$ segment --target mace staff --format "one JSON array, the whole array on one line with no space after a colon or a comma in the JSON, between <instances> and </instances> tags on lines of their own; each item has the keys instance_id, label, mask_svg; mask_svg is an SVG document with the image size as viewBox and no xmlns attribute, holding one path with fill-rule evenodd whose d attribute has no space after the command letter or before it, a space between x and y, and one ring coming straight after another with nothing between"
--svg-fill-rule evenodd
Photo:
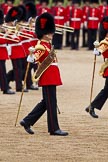
<instances>
[{"instance_id":1,"label":"mace staff","mask_svg":"<svg viewBox=\"0 0 108 162\"><path fill-rule=\"evenodd\" d=\"M24 90L26 83L28 73L30 64L30 62L28 62L27 65L26 72L25 73L24 82L21 95L19 104L16 118L15 123L15 128L18 120L18 119L21 107L22 100L24 92ZM31 47L29 48L30 54L31 55L32 55L35 49Z\"/></svg>"},{"instance_id":2,"label":"mace staff","mask_svg":"<svg viewBox=\"0 0 108 162\"><path fill-rule=\"evenodd\" d=\"M91 106L93 92L94 82L95 71L96 63L96 53L94 56L93 66L92 79L90 93L90 104ZM95 47L95 49L99 46L99 42L97 40L93 43ZM90 109L89 107L89 111L90 113Z\"/></svg>"}]
</instances>

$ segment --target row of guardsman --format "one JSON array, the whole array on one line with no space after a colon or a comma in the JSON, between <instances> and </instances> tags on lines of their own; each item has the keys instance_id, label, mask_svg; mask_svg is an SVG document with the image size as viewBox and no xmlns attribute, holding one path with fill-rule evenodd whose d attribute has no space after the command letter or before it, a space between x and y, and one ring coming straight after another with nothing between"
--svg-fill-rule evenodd
<instances>
[{"instance_id":1,"label":"row of guardsman","mask_svg":"<svg viewBox=\"0 0 108 162\"><path fill-rule=\"evenodd\" d=\"M0 15L0 83L1 89L4 94L14 94L14 92L10 89L9 85L10 81L15 81L16 85L16 91L22 91L22 83L24 76L27 64L26 59L29 53L29 46L35 46L37 39L35 33L35 21L36 17L45 12L49 12L54 16L56 27L56 32L53 39L52 43L56 49L62 49L63 42L63 38L64 34L61 32L66 31L66 46L70 46L71 49L78 50L79 48L79 42L80 30L82 27L83 33L83 47L88 46L89 51L94 49L93 43L97 37L97 33L100 21L104 18L103 17L108 15L108 9L107 2L108 1L104 0L103 4L99 6L98 1L96 0L90 0L92 1L85 0L84 6L80 7L80 1L76 0L68 1L69 4L65 7L63 7L63 0L58 0L54 1L54 5L50 8L48 6L48 1L44 0L41 0L40 3L35 5L34 2L28 1L20 1L20 4L16 6L13 6L13 1L9 0L5 3L1 4ZM39 89L33 86L31 75L31 69L37 70L37 65L35 64L30 67L26 83L26 88L29 89ZM6 73L6 66L5 64L7 59L11 59L13 69ZM25 88L25 92L27 91Z\"/></svg>"},{"instance_id":2,"label":"row of guardsman","mask_svg":"<svg viewBox=\"0 0 108 162\"><path fill-rule=\"evenodd\" d=\"M53 15L55 20L55 24L65 26L67 26L71 28L74 28L74 32L72 31L68 31L67 29L64 31L67 31L66 34L65 45L70 47L70 49L78 50L79 48L79 44L80 30L81 28L83 32L82 47L88 47L89 51L93 49L93 43L96 39L97 37L97 33L99 26L100 22L104 16L108 16L108 0L100 0L102 1L96 0L67 0L67 4L64 8L63 4L64 4L63 0L54 0L51 7L47 6L49 5L49 1L47 0L40 0L38 4L37 2L36 5L34 0L21 0L18 5L22 5L25 6L26 10L23 15L24 17L23 21L28 21L28 18L31 17L35 18L41 14L45 12L49 12ZM64 34L60 34L60 32L59 32L54 35L53 43L56 49L62 49L63 43L63 38ZM14 0L6 0L6 3L1 4L1 8L3 9L4 13L5 16L12 6L13 7Z\"/></svg>"}]
</instances>

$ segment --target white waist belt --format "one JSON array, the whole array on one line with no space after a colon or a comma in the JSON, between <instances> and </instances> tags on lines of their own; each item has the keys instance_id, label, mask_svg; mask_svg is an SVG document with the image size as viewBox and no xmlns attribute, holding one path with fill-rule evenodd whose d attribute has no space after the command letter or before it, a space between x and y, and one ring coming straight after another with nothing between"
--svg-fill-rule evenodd
<instances>
[{"instance_id":1,"label":"white waist belt","mask_svg":"<svg viewBox=\"0 0 108 162\"><path fill-rule=\"evenodd\" d=\"M6 47L8 45L4 44L1 44L0 47Z\"/></svg>"},{"instance_id":2,"label":"white waist belt","mask_svg":"<svg viewBox=\"0 0 108 162\"><path fill-rule=\"evenodd\" d=\"M29 40L22 40L21 43L25 43L30 41Z\"/></svg>"},{"instance_id":3,"label":"white waist belt","mask_svg":"<svg viewBox=\"0 0 108 162\"><path fill-rule=\"evenodd\" d=\"M22 44L22 42L18 43L14 44L16 43L11 44L9 44L7 45L13 47L16 46L21 46Z\"/></svg>"},{"instance_id":4,"label":"white waist belt","mask_svg":"<svg viewBox=\"0 0 108 162\"><path fill-rule=\"evenodd\" d=\"M12 47L17 46L21 46L22 45L21 41L20 43L13 44L9 44L6 48L7 48L8 54L10 57L12 50L11 46Z\"/></svg>"},{"instance_id":5,"label":"white waist belt","mask_svg":"<svg viewBox=\"0 0 108 162\"><path fill-rule=\"evenodd\" d=\"M71 21L81 21L81 18L71 18Z\"/></svg>"},{"instance_id":6,"label":"white waist belt","mask_svg":"<svg viewBox=\"0 0 108 162\"><path fill-rule=\"evenodd\" d=\"M99 18L95 17L88 17L88 20L99 20Z\"/></svg>"},{"instance_id":7,"label":"white waist belt","mask_svg":"<svg viewBox=\"0 0 108 162\"><path fill-rule=\"evenodd\" d=\"M58 19L64 19L64 17L62 16L56 16L53 18Z\"/></svg>"},{"instance_id":8,"label":"white waist belt","mask_svg":"<svg viewBox=\"0 0 108 162\"><path fill-rule=\"evenodd\" d=\"M58 65L58 63L51 63L51 65L59 66Z\"/></svg>"}]
</instances>

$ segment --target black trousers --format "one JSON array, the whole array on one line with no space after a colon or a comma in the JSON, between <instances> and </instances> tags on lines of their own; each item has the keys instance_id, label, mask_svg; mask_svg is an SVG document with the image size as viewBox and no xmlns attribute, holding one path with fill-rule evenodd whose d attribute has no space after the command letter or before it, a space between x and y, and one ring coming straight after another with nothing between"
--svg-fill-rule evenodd
<instances>
[{"instance_id":1,"label":"black trousers","mask_svg":"<svg viewBox=\"0 0 108 162\"><path fill-rule=\"evenodd\" d=\"M55 49L61 49L62 47L63 39L63 35L61 34L54 34L53 38L52 43L53 44Z\"/></svg>"},{"instance_id":2,"label":"black trousers","mask_svg":"<svg viewBox=\"0 0 108 162\"><path fill-rule=\"evenodd\" d=\"M83 27L82 32L82 47L87 47L88 43L88 29L87 29Z\"/></svg>"},{"instance_id":3,"label":"black trousers","mask_svg":"<svg viewBox=\"0 0 108 162\"><path fill-rule=\"evenodd\" d=\"M9 87L8 86L7 78L6 71L6 64L5 66L6 60L0 60L0 82L1 90L3 91L7 91Z\"/></svg>"},{"instance_id":4,"label":"black trousers","mask_svg":"<svg viewBox=\"0 0 108 162\"><path fill-rule=\"evenodd\" d=\"M56 91L56 86L43 86L42 88L42 92L43 98L40 103L37 104L34 108L24 119L24 120L27 124L28 125L30 126L31 125L33 126L39 119L44 113L47 109L47 120L48 128L48 132L52 132L52 134L55 130L59 129L59 127L57 115L57 106Z\"/></svg>"},{"instance_id":5,"label":"black trousers","mask_svg":"<svg viewBox=\"0 0 108 162\"><path fill-rule=\"evenodd\" d=\"M10 60L12 61L12 63L14 74L16 85L16 92L18 90L22 90L22 82L23 68L23 58L18 58L20 59L14 59Z\"/></svg>"},{"instance_id":6,"label":"black trousers","mask_svg":"<svg viewBox=\"0 0 108 162\"><path fill-rule=\"evenodd\" d=\"M70 46L71 37L71 33L70 32L66 32L66 45L67 47Z\"/></svg>"},{"instance_id":7,"label":"black trousers","mask_svg":"<svg viewBox=\"0 0 108 162\"><path fill-rule=\"evenodd\" d=\"M92 100L91 106L97 109L101 110L108 97L108 76L105 81L105 86L104 87L99 93L93 101Z\"/></svg>"},{"instance_id":8,"label":"black trousers","mask_svg":"<svg viewBox=\"0 0 108 162\"><path fill-rule=\"evenodd\" d=\"M97 34L97 29L88 29L88 48L89 50L93 50L94 49L94 45L93 44L95 40L96 42Z\"/></svg>"},{"instance_id":9,"label":"black trousers","mask_svg":"<svg viewBox=\"0 0 108 162\"><path fill-rule=\"evenodd\" d=\"M76 51L79 47L79 41L80 29L75 29L73 33L71 33L71 47L72 49L76 49Z\"/></svg>"}]
</instances>

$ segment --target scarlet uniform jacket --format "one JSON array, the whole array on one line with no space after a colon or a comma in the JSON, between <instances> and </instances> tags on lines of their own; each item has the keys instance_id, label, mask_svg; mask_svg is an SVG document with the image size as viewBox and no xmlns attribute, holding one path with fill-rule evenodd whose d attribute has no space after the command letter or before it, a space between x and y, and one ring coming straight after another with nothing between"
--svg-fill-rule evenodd
<instances>
[{"instance_id":1,"label":"scarlet uniform jacket","mask_svg":"<svg viewBox=\"0 0 108 162\"><path fill-rule=\"evenodd\" d=\"M90 7L88 15L88 19L87 17L88 21L87 20L88 24L88 28L91 29L98 29L98 25L100 21L101 17L99 8L94 8Z\"/></svg>"},{"instance_id":2,"label":"scarlet uniform jacket","mask_svg":"<svg viewBox=\"0 0 108 162\"><path fill-rule=\"evenodd\" d=\"M54 18L55 24L61 25L65 25L63 24L65 23L67 19L66 18L66 11L64 7L53 7L52 16L53 14Z\"/></svg>"},{"instance_id":3,"label":"scarlet uniform jacket","mask_svg":"<svg viewBox=\"0 0 108 162\"><path fill-rule=\"evenodd\" d=\"M83 6L82 10L83 12L83 24L85 21L86 23L88 19L90 6Z\"/></svg>"},{"instance_id":4,"label":"scarlet uniform jacket","mask_svg":"<svg viewBox=\"0 0 108 162\"><path fill-rule=\"evenodd\" d=\"M104 16L108 16L108 6L106 6L100 5L99 8L101 16L101 20L102 20Z\"/></svg>"},{"instance_id":5,"label":"scarlet uniform jacket","mask_svg":"<svg viewBox=\"0 0 108 162\"><path fill-rule=\"evenodd\" d=\"M51 12L50 8L46 7L44 7L44 8L40 6L37 10L37 14L38 16L46 12L51 13Z\"/></svg>"},{"instance_id":6,"label":"scarlet uniform jacket","mask_svg":"<svg viewBox=\"0 0 108 162\"><path fill-rule=\"evenodd\" d=\"M10 48L10 52L9 56L10 54L10 59L17 59L26 57L26 52L25 54L24 47L23 48L22 43L20 39L18 43L10 40L8 40L8 45ZM13 39L17 40L19 39L15 38Z\"/></svg>"},{"instance_id":7,"label":"scarlet uniform jacket","mask_svg":"<svg viewBox=\"0 0 108 162\"><path fill-rule=\"evenodd\" d=\"M57 63L57 60L53 60L55 61L46 69L42 75L39 80L39 86L53 85L57 85L58 87L58 85L62 85L62 83L59 70ZM46 49L43 55L41 50L37 50L36 52L36 56L39 62L42 63L43 60L48 56L49 52L51 49L51 44L48 42L43 40L39 43L42 44L45 48Z\"/></svg>"},{"instance_id":8,"label":"scarlet uniform jacket","mask_svg":"<svg viewBox=\"0 0 108 162\"><path fill-rule=\"evenodd\" d=\"M5 60L9 59L8 52L7 47L6 49L7 45L7 40L4 38L0 38L0 60Z\"/></svg>"},{"instance_id":9,"label":"scarlet uniform jacket","mask_svg":"<svg viewBox=\"0 0 108 162\"><path fill-rule=\"evenodd\" d=\"M106 51L102 53L102 54L105 60L106 57L108 60L108 50L106 50ZM108 77L108 68L106 68L104 72L103 77Z\"/></svg>"},{"instance_id":10,"label":"scarlet uniform jacket","mask_svg":"<svg viewBox=\"0 0 108 162\"><path fill-rule=\"evenodd\" d=\"M75 29L80 29L81 28L81 24L83 19L83 13L81 8L72 8L72 14L70 14L70 27L73 27Z\"/></svg>"}]
</instances>

